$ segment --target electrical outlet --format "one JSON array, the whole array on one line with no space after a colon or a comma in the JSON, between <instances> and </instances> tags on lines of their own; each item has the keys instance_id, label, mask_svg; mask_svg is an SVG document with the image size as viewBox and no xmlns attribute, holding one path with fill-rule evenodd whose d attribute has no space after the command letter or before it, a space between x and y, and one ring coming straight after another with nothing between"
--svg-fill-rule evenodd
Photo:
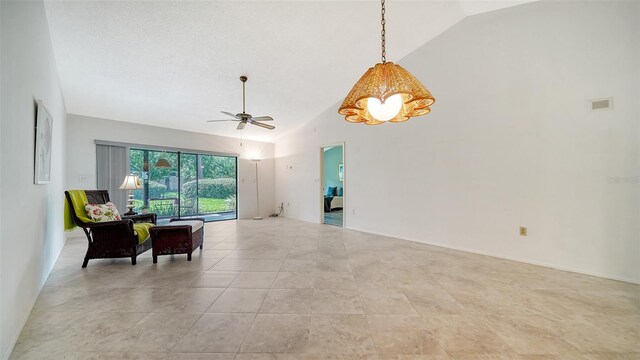
<instances>
[{"instance_id":1,"label":"electrical outlet","mask_svg":"<svg viewBox=\"0 0 640 360\"><path fill-rule=\"evenodd\" d=\"M355 215L356 213L356 211L354 207L352 210L352 214Z\"/></svg>"},{"instance_id":2,"label":"electrical outlet","mask_svg":"<svg viewBox=\"0 0 640 360\"><path fill-rule=\"evenodd\" d=\"M78 178L79 181L82 182L87 182L88 180L88 176L84 175L80 175Z\"/></svg>"},{"instance_id":3,"label":"electrical outlet","mask_svg":"<svg viewBox=\"0 0 640 360\"><path fill-rule=\"evenodd\" d=\"M527 236L527 228L525 227L520 227L520 235L523 236Z\"/></svg>"}]
</instances>

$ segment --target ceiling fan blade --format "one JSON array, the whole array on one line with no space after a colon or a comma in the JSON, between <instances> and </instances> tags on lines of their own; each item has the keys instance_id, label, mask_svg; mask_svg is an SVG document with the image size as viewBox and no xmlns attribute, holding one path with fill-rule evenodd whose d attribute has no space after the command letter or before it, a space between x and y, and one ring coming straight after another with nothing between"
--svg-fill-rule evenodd
<instances>
[{"instance_id":1,"label":"ceiling fan blade","mask_svg":"<svg viewBox=\"0 0 640 360\"><path fill-rule=\"evenodd\" d=\"M234 121L238 121L240 120L230 119L219 119L214 120L208 120L205 122L221 122Z\"/></svg>"},{"instance_id":2,"label":"ceiling fan blade","mask_svg":"<svg viewBox=\"0 0 640 360\"><path fill-rule=\"evenodd\" d=\"M255 121L251 121L250 123L254 125L258 126L271 130L275 129L275 127L271 125L270 125Z\"/></svg>"},{"instance_id":3,"label":"ceiling fan blade","mask_svg":"<svg viewBox=\"0 0 640 360\"><path fill-rule=\"evenodd\" d=\"M252 117L253 120L258 121L273 121L274 119L272 117L268 116L260 116L256 117Z\"/></svg>"},{"instance_id":4,"label":"ceiling fan blade","mask_svg":"<svg viewBox=\"0 0 640 360\"><path fill-rule=\"evenodd\" d=\"M223 111L220 112L227 115L228 115L234 118L239 118L235 115L237 114L233 114L229 112Z\"/></svg>"},{"instance_id":5,"label":"ceiling fan blade","mask_svg":"<svg viewBox=\"0 0 640 360\"><path fill-rule=\"evenodd\" d=\"M245 128L246 122L241 121L241 123L240 121L237 127L237 130L243 130Z\"/></svg>"}]
</instances>

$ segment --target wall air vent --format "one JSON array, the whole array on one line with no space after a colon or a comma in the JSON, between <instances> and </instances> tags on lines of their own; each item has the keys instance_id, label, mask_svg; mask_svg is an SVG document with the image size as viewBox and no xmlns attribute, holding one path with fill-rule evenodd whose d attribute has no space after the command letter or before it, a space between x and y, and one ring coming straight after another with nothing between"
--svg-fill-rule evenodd
<instances>
[{"instance_id":1,"label":"wall air vent","mask_svg":"<svg viewBox=\"0 0 640 360\"><path fill-rule=\"evenodd\" d=\"M604 110L611 109L613 104L613 98L605 98L601 99L589 100L590 108L593 111L600 110Z\"/></svg>"}]
</instances>

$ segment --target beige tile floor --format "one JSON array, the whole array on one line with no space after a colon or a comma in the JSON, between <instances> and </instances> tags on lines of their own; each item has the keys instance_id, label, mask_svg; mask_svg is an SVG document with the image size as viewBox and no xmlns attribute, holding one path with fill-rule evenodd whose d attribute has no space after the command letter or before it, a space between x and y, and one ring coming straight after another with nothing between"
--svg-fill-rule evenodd
<instances>
[{"instance_id":1,"label":"beige tile floor","mask_svg":"<svg viewBox=\"0 0 640 360\"><path fill-rule=\"evenodd\" d=\"M84 239L70 239L42 291L10 359L215 359L219 360L370 359L375 360L464 359L640 359L640 286L592 277L337 228L284 219L266 219L262 221L232 221L206 224L205 250L196 252L191 263L183 256L163 256L155 266L148 251L132 267L128 260L93 260L85 270L80 268L86 245Z\"/></svg>"}]
</instances>

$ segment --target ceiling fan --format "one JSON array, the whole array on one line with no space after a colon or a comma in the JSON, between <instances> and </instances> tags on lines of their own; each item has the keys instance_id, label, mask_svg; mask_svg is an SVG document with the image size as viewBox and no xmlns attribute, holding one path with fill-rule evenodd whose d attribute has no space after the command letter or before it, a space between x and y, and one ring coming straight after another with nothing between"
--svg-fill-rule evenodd
<instances>
[{"instance_id":1,"label":"ceiling fan","mask_svg":"<svg viewBox=\"0 0 640 360\"><path fill-rule=\"evenodd\" d=\"M229 113L231 112L221 111L222 113L232 117L235 119L209 120L206 122L214 122L235 121L239 123L236 130L243 130L247 123L271 130L275 129L275 127L271 125L264 123L260 121L273 121L273 118L269 116L261 116L253 117L252 115L245 112L245 84L248 78L245 76L241 76L240 79L243 84L243 105L242 112L237 114Z\"/></svg>"}]
</instances>

